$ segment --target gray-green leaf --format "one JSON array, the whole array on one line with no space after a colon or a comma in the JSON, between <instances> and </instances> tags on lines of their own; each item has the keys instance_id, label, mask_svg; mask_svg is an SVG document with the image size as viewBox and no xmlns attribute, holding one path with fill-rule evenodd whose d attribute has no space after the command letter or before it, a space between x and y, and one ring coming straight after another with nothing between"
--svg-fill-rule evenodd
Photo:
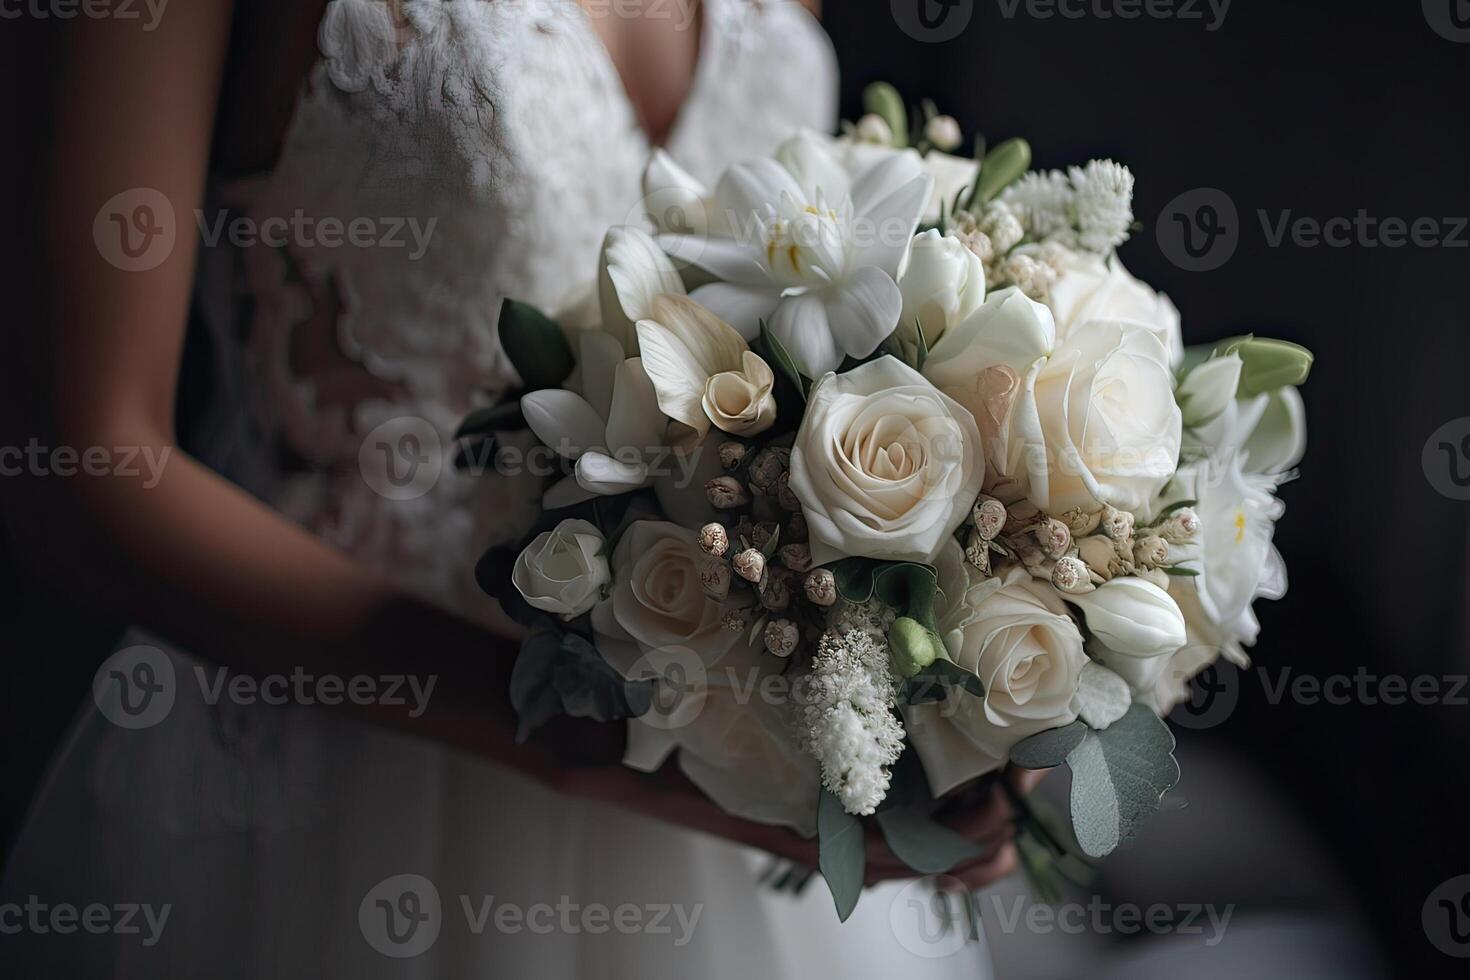
<instances>
[{"instance_id":1,"label":"gray-green leaf","mask_svg":"<svg viewBox=\"0 0 1470 980\"><path fill-rule=\"evenodd\" d=\"M534 390L558 387L572 372L574 360L569 344L561 328L534 306L511 299L504 299L499 318L499 334L502 346L528 390Z\"/></svg>"},{"instance_id":2,"label":"gray-green leaf","mask_svg":"<svg viewBox=\"0 0 1470 980\"><path fill-rule=\"evenodd\" d=\"M1136 703L1104 732L1087 734L1066 759L1072 773L1070 807L1074 832L1085 853L1092 857L1104 857L1132 834L1142 819L1157 809L1163 794L1177 783L1180 769L1172 754L1176 742L1167 725L1145 706Z\"/></svg>"},{"instance_id":3,"label":"gray-green leaf","mask_svg":"<svg viewBox=\"0 0 1470 980\"><path fill-rule=\"evenodd\" d=\"M879 811L876 818L886 842L895 855L912 869L922 874L936 874L945 873L960 864L980 859L984 853L976 844L945 826L936 822L920 810L906 807Z\"/></svg>"},{"instance_id":4,"label":"gray-green leaf","mask_svg":"<svg viewBox=\"0 0 1470 980\"><path fill-rule=\"evenodd\" d=\"M851 914L861 894L866 863L864 831L860 819L845 810L840 800L825 788L821 794L818 810L819 868L832 894L839 919L845 922Z\"/></svg>"},{"instance_id":5,"label":"gray-green leaf","mask_svg":"<svg viewBox=\"0 0 1470 980\"><path fill-rule=\"evenodd\" d=\"M1058 728L1048 730L1026 738L1012 746L1009 755L1010 761L1021 768L1037 770L1051 768L1061 765L1087 734L1087 726L1080 720Z\"/></svg>"}]
</instances>

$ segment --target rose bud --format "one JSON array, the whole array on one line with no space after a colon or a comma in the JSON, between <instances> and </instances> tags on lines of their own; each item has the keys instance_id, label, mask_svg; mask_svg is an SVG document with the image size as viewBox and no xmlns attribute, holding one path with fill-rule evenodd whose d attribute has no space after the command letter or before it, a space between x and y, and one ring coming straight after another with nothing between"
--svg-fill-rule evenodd
<instances>
[{"instance_id":1,"label":"rose bud","mask_svg":"<svg viewBox=\"0 0 1470 980\"><path fill-rule=\"evenodd\" d=\"M1106 535L1116 541L1125 541L1132 536L1134 525L1134 518L1131 513L1119 510L1105 505L1102 516L1101 527Z\"/></svg>"},{"instance_id":2,"label":"rose bud","mask_svg":"<svg viewBox=\"0 0 1470 980\"><path fill-rule=\"evenodd\" d=\"M804 580L804 591L809 601L819 606L831 606L836 602L837 594L833 573L824 567L809 571Z\"/></svg>"},{"instance_id":3,"label":"rose bud","mask_svg":"<svg viewBox=\"0 0 1470 980\"><path fill-rule=\"evenodd\" d=\"M1005 506L997 499L983 494L975 504L972 510L972 518L977 532L984 541L994 540L1006 523L1007 513Z\"/></svg>"},{"instance_id":4,"label":"rose bud","mask_svg":"<svg viewBox=\"0 0 1470 980\"><path fill-rule=\"evenodd\" d=\"M723 600L728 595L732 580L730 564L722 559L713 557L707 558L701 569L701 582L706 595L714 600Z\"/></svg>"},{"instance_id":5,"label":"rose bud","mask_svg":"<svg viewBox=\"0 0 1470 980\"><path fill-rule=\"evenodd\" d=\"M1172 544L1182 544L1193 540L1199 532L1200 526L1199 518L1194 510L1186 507L1174 512L1159 525L1158 532L1165 541Z\"/></svg>"},{"instance_id":6,"label":"rose bud","mask_svg":"<svg viewBox=\"0 0 1470 980\"><path fill-rule=\"evenodd\" d=\"M765 557L759 549L751 548L737 554L733 561L734 571L743 579L752 583L760 583L765 571Z\"/></svg>"},{"instance_id":7,"label":"rose bud","mask_svg":"<svg viewBox=\"0 0 1470 980\"><path fill-rule=\"evenodd\" d=\"M720 463L725 470L733 470L743 461L747 452L746 444L736 441L726 441L719 444L718 451Z\"/></svg>"},{"instance_id":8,"label":"rose bud","mask_svg":"<svg viewBox=\"0 0 1470 980\"><path fill-rule=\"evenodd\" d=\"M1058 559L1052 573L1051 583L1061 592L1071 595L1081 594L1093 591L1095 587L1092 582L1088 567L1082 560L1076 557L1069 556Z\"/></svg>"},{"instance_id":9,"label":"rose bud","mask_svg":"<svg viewBox=\"0 0 1470 980\"><path fill-rule=\"evenodd\" d=\"M1070 546L1072 540L1070 531L1066 524L1054 518L1045 518L1034 530L1034 535L1048 557L1055 559L1064 555Z\"/></svg>"},{"instance_id":10,"label":"rose bud","mask_svg":"<svg viewBox=\"0 0 1470 980\"><path fill-rule=\"evenodd\" d=\"M898 617L890 628L888 636L892 664L896 673L902 677L912 677L934 662L938 654L935 637L920 623L909 617Z\"/></svg>"},{"instance_id":11,"label":"rose bud","mask_svg":"<svg viewBox=\"0 0 1470 980\"><path fill-rule=\"evenodd\" d=\"M1163 564L1168 559L1169 549L1167 542L1161 537L1153 535L1147 535L1136 540L1133 551L1134 560L1137 564L1147 567L1155 567Z\"/></svg>"},{"instance_id":12,"label":"rose bud","mask_svg":"<svg viewBox=\"0 0 1470 980\"><path fill-rule=\"evenodd\" d=\"M809 534L806 519L802 513L796 511L787 520L783 532L784 540L797 543L807 542Z\"/></svg>"},{"instance_id":13,"label":"rose bud","mask_svg":"<svg viewBox=\"0 0 1470 980\"><path fill-rule=\"evenodd\" d=\"M712 522L701 527L698 542L700 547L706 554L718 557L724 556L729 549L729 538L726 530L723 525L717 522Z\"/></svg>"},{"instance_id":14,"label":"rose bud","mask_svg":"<svg viewBox=\"0 0 1470 980\"><path fill-rule=\"evenodd\" d=\"M706 485L706 494L710 504L718 509L732 509L742 507L750 503L750 497L744 486L734 478L727 475L709 480Z\"/></svg>"},{"instance_id":15,"label":"rose bud","mask_svg":"<svg viewBox=\"0 0 1470 980\"><path fill-rule=\"evenodd\" d=\"M777 550L782 564L793 571L798 572L805 572L810 569L812 558L809 546L802 543L783 545Z\"/></svg>"},{"instance_id":16,"label":"rose bud","mask_svg":"<svg viewBox=\"0 0 1470 980\"><path fill-rule=\"evenodd\" d=\"M788 619L777 619L770 622L765 629L763 636L765 648L775 656L783 658L790 656L795 650L799 639L797 625Z\"/></svg>"}]
</instances>

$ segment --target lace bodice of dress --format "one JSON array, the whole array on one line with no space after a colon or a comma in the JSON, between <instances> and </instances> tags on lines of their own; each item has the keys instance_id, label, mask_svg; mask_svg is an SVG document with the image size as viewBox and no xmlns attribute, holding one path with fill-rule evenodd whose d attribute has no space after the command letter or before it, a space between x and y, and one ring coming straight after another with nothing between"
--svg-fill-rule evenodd
<instances>
[{"instance_id":1,"label":"lace bodice of dress","mask_svg":"<svg viewBox=\"0 0 1470 980\"><path fill-rule=\"evenodd\" d=\"M322 58L304 88L276 170L232 202L256 219L369 219L374 243L326 247L293 239L285 248L241 248L249 313L226 330L246 343L243 377L268 455L256 489L283 510L359 558L442 600L471 602L469 567L488 542L505 535L536 494L526 483L460 476L446 460L455 423L476 401L512 377L498 347L495 328L501 299L510 296L556 311L588 294L602 236L610 225L640 220L640 177L650 149L608 53L577 0L405 0L396 22L383 0L333 0L318 33ZM701 51L693 85L667 142L668 151L695 175L711 182L732 160L766 153L801 126L830 130L835 121L835 64L830 45L811 16L793 0L703 0ZM428 489L380 492L391 455L364 446L364 436L386 423L391 442L409 433L408 447L435 452L439 474ZM362 397L330 398L338 380L299 368L302 326L317 325L364 384ZM686 3L668 3L669 16L689 17Z\"/></svg>"}]
</instances>

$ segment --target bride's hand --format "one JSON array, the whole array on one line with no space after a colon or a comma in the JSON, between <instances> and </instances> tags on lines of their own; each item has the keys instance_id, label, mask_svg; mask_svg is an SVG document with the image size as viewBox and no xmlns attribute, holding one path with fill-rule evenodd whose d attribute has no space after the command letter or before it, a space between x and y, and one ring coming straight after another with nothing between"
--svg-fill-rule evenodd
<instances>
[{"instance_id":1,"label":"bride's hand","mask_svg":"<svg viewBox=\"0 0 1470 980\"><path fill-rule=\"evenodd\" d=\"M632 771L615 763L608 765L574 766L552 770L544 781L562 793L619 806L662 821L763 850L809 868L818 867L818 843L787 829L755 823L724 812L698 789L671 762L652 775ZM936 818L980 847L984 856L950 871L946 877L973 889L983 888L1012 873L1016 867L1014 812L1009 797L996 779L948 799ZM917 873L897 858L870 821L868 825L866 884L918 877ZM574 742L583 758L611 758L616 739L605 725L602 732L563 725L552 737L571 747ZM1044 774L1015 769L1004 776L1018 792L1027 793ZM590 734L591 742L580 740Z\"/></svg>"}]
</instances>

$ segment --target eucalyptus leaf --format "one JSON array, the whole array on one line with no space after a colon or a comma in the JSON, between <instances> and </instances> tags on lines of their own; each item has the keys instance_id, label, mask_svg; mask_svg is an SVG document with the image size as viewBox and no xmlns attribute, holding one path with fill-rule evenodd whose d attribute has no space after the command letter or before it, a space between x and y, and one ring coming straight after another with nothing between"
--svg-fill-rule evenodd
<instances>
[{"instance_id":1,"label":"eucalyptus leaf","mask_svg":"<svg viewBox=\"0 0 1470 980\"><path fill-rule=\"evenodd\" d=\"M1176 565L1172 566L1165 566L1161 568L1167 575L1179 577L1197 577L1200 573L1196 570L1188 568L1184 566Z\"/></svg>"},{"instance_id":2,"label":"eucalyptus leaf","mask_svg":"<svg viewBox=\"0 0 1470 980\"><path fill-rule=\"evenodd\" d=\"M1050 729L1024 739L1012 746L1009 753L1010 762L1018 767L1035 770L1052 768L1061 765L1087 734L1087 725L1079 720L1058 728Z\"/></svg>"},{"instance_id":3,"label":"eucalyptus leaf","mask_svg":"<svg viewBox=\"0 0 1470 980\"><path fill-rule=\"evenodd\" d=\"M876 816L879 827L891 851L910 868L924 875L944 873L963 863L977 860L984 856L983 850L970 840L932 819L922 810L910 806L879 811Z\"/></svg>"},{"instance_id":4,"label":"eucalyptus leaf","mask_svg":"<svg viewBox=\"0 0 1470 980\"><path fill-rule=\"evenodd\" d=\"M1070 805L1073 828L1083 852L1091 857L1104 857L1130 836L1143 818L1157 810L1163 794L1177 783L1180 769L1172 754L1176 741L1165 723L1144 705L1134 704L1125 715L1101 733L1088 733L1066 759L1072 773Z\"/></svg>"},{"instance_id":5,"label":"eucalyptus leaf","mask_svg":"<svg viewBox=\"0 0 1470 980\"><path fill-rule=\"evenodd\" d=\"M1095 661L1090 660L1083 668L1076 697L1079 716L1088 727L1096 731L1105 730L1126 713L1132 702L1132 693L1126 680L1107 667Z\"/></svg>"},{"instance_id":6,"label":"eucalyptus leaf","mask_svg":"<svg viewBox=\"0 0 1470 980\"><path fill-rule=\"evenodd\" d=\"M559 387L572 372L575 362L567 338L559 326L534 306L506 298L501 307L498 330L503 349L528 390Z\"/></svg>"},{"instance_id":7,"label":"eucalyptus leaf","mask_svg":"<svg viewBox=\"0 0 1470 980\"><path fill-rule=\"evenodd\" d=\"M817 814L819 845L819 868L831 892L839 919L845 922L851 914L861 894L866 864L865 837L861 819L845 810L840 800L828 790L822 789Z\"/></svg>"}]
</instances>

